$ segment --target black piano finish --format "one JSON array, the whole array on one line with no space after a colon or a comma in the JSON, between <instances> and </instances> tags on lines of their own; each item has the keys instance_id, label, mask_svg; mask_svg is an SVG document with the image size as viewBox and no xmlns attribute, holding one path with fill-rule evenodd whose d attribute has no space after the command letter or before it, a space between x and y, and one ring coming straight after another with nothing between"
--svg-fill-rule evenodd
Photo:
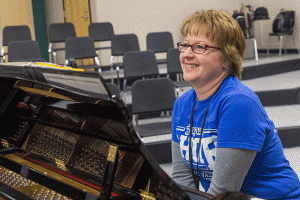
<instances>
[{"instance_id":1,"label":"black piano finish","mask_svg":"<svg viewBox=\"0 0 300 200\"><path fill-rule=\"evenodd\" d=\"M189 191L177 185L159 166L154 158L141 141L132 124L132 118L122 100L110 94L102 77L96 72L86 72L79 69L66 68L46 63L11 63L7 64L0 64L0 124L2 128L1 136L0 165L7 175L6 170L15 177L10 183L18 184L14 179L24 179L34 186L27 187L45 187L53 193L65 196L70 199L196 199L209 199L210 195L195 191ZM4 196L8 199L35 199L19 192L19 189L0 182L0 197ZM84 186L89 189L80 189Z\"/></svg>"}]
</instances>

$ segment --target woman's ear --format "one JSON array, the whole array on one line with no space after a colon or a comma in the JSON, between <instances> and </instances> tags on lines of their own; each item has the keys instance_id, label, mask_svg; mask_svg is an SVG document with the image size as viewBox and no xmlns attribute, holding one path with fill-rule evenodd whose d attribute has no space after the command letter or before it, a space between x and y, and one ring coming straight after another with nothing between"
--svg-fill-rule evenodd
<instances>
[{"instance_id":1,"label":"woman's ear","mask_svg":"<svg viewBox=\"0 0 300 200\"><path fill-rule=\"evenodd\" d=\"M223 68L223 71L227 70L230 66L230 62L228 61L224 61L222 68Z\"/></svg>"}]
</instances>

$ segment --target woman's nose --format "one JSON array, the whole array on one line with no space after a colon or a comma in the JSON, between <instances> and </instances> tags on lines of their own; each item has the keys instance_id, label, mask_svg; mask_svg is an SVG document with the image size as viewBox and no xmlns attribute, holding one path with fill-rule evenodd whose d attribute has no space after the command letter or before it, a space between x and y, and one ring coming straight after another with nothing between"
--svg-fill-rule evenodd
<instances>
[{"instance_id":1,"label":"woman's nose","mask_svg":"<svg viewBox=\"0 0 300 200\"><path fill-rule=\"evenodd\" d=\"M183 53L184 57L194 57L194 53L191 47L188 47L187 50L186 49Z\"/></svg>"}]
</instances>

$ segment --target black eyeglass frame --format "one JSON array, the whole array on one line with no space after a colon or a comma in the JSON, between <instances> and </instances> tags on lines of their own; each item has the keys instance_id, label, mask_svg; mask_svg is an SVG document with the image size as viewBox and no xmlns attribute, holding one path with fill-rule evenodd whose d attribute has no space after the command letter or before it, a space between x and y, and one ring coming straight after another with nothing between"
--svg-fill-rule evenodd
<instances>
[{"instance_id":1,"label":"black eyeglass frame","mask_svg":"<svg viewBox=\"0 0 300 200\"><path fill-rule=\"evenodd\" d=\"M182 52L184 51L179 49L181 44L185 44L189 46L187 47L191 47L192 51L196 54L202 54L206 52L208 50L206 49L212 48L220 50L222 49L219 47L210 46L210 45L200 44L201 45L203 45L205 48L203 52L202 53L198 53L194 51L194 47L195 45L199 45L199 44L199 43L194 44L190 45L186 43L180 42L178 44L177 42L177 47L180 52Z\"/></svg>"}]
</instances>

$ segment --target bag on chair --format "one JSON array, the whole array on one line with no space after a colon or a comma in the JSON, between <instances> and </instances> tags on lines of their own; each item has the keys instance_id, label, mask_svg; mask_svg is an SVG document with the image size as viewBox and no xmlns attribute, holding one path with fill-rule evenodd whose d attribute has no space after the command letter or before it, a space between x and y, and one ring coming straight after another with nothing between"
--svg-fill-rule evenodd
<instances>
[{"instance_id":1,"label":"bag on chair","mask_svg":"<svg viewBox=\"0 0 300 200\"><path fill-rule=\"evenodd\" d=\"M254 16L253 20L262 20L269 19L268 11L267 8L263 7L258 7L254 12Z\"/></svg>"},{"instance_id":2,"label":"bag on chair","mask_svg":"<svg viewBox=\"0 0 300 200\"><path fill-rule=\"evenodd\" d=\"M295 12L293 11L284 11L282 8L280 12L278 15L277 15L273 23L273 27L272 28L274 33L288 33L292 31L294 25L295 17Z\"/></svg>"}]
</instances>

